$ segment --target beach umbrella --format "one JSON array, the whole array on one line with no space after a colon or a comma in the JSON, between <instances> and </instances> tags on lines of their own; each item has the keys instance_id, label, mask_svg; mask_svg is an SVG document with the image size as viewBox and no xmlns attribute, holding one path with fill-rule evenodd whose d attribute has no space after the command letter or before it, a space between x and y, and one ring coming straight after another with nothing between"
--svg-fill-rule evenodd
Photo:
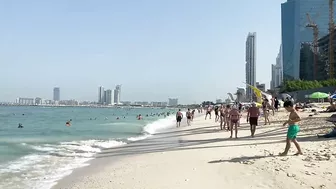
<instances>
[{"instance_id":1,"label":"beach umbrella","mask_svg":"<svg viewBox=\"0 0 336 189\"><path fill-rule=\"evenodd\" d=\"M332 99L336 99L336 94L334 94L329 97Z\"/></svg>"},{"instance_id":2,"label":"beach umbrella","mask_svg":"<svg viewBox=\"0 0 336 189\"><path fill-rule=\"evenodd\" d=\"M287 99L287 98L291 99L292 98L291 95L290 95L286 93L282 93L281 95L282 99Z\"/></svg>"},{"instance_id":3,"label":"beach umbrella","mask_svg":"<svg viewBox=\"0 0 336 189\"><path fill-rule=\"evenodd\" d=\"M313 93L308 97L315 99L322 99L327 98L330 96L326 93L319 92L315 92Z\"/></svg>"}]
</instances>

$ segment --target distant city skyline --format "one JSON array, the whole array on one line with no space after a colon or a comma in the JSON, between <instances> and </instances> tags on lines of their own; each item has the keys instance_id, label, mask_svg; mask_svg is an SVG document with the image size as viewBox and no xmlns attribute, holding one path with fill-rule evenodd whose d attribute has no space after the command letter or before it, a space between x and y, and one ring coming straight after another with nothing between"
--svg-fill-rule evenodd
<instances>
[{"instance_id":1,"label":"distant city skyline","mask_svg":"<svg viewBox=\"0 0 336 189\"><path fill-rule=\"evenodd\" d=\"M61 90L61 99L74 99L92 101L97 101L97 87L101 85L108 89L114 89L114 84L123 83L121 100L140 101L163 101L170 97L177 97L180 103L190 103L227 98L227 93L234 93L238 87L244 87L245 57L245 46L246 34L250 31L256 31L258 38L256 81L269 84L271 71L261 74L264 69L269 69L278 52L281 41L281 4L285 0L244 1L244 6L238 1L213 0L209 1L178 0L164 1L151 0L141 1L111 1L107 0L93 1L68 0L48 1L33 0L29 1L0 1L0 65L4 70L0 77L0 101L14 101L16 97L39 97L45 99L53 99L51 89L57 85ZM206 74L224 70L224 77L219 81L217 74ZM189 73L188 77L183 75Z\"/></svg>"}]
</instances>

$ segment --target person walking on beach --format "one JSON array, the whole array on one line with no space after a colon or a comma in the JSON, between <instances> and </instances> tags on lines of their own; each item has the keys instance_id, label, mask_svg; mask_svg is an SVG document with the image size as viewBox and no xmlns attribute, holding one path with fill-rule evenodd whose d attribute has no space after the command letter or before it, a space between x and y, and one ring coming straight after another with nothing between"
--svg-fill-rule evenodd
<instances>
[{"instance_id":1,"label":"person walking on beach","mask_svg":"<svg viewBox=\"0 0 336 189\"><path fill-rule=\"evenodd\" d=\"M297 140L296 139L298 133L300 129L298 124L301 120L300 116L298 114L295 110L293 106L294 106L292 102L293 101L287 101L284 103L284 107L289 113L290 111L289 118L283 125L284 126L289 125L287 133L286 144L286 146L284 152L279 154L281 156L286 156L291 146L291 142L293 142L295 145L298 151L295 155L301 155L303 154L300 146Z\"/></svg>"},{"instance_id":2,"label":"person walking on beach","mask_svg":"<svg viewBox=\"0 0 336 189\"><path fill-rule=\"evenodd\" d=\"M193 121L195 113L195 109L193 109L191 113L192 119L191 117L191 121Z\"/></svg>"},{"instance_id":3,"label":"person walking on beach","mask_svg":"<svg viewBox=\"0 0 336 189\"><path fill-rule=\"evenodd\" d=\"M255 103L252 103L252 107L249 108L247 114L247 122L251 123L250 124L251 137L252 136L253 138L256 130L256 126L258 125L258 119L260 115L260 113L259 108L257 108Z\"/></svg>"},{"instance_id":4,"label":"person walking on beach","mask_svg":"<svg viewBox=\"0 0 336 189\"><path fill-rule=\"evenodd\" d=\"M279 101L276 96L274 99L274 107L277 112L278 112L279 106Z\"/></svg>"},{"instance_id":5,"label":"person walking on beach","mask_svg":"<svg viewBox=\"0 0 336 189\"><path fill-rule=\"evenodd\" d=\"M215 121L216 123L219 119L219 107L217 106L215 106L215 111L214 109L215 113Z\"/></svg>"},{"instance_id":6,"label":"person walking on beach","mask_svg":"<svg viewBox=\"0 0 336 189\"><path fill-rule=\"evenodd\" d=\"M191 125L190 122L191 124L192 115L190 109L188 109L188 111L186 113L187 121L187 125L190 126Z\"/></svg>"},{"instance_id":7,"label":"person walking on beach","mask_svg":"<svg viewBox=\"0 0 336 189\"><path fill-rule=\"evenodd\" d=\"M229 114L230 118L230 128L231 134L230 138L232 138L233 132L233 125L235 128L235 138L239 138L237 137L238 131L238 127L240 116L239 110L238 110L236 106L235 106L230 110Z\"/></svg>"},{"instance_id":8,"label":"person walking on beach","mask_svg":"<svg viewBox=\"0 0 336 189\"><path fill-rule=\"evenodd\" d=\"M231 109L230 105L228 104L225 109L224 111L225 117L224 126L224 130L227 125L227 129L229 132L230 128L230 114L229 113Z\"/></svg>"},{"instance_id":9,"label":"person walking on beach","mask_svg":"<svg viewBox=\"0 0 336 189\"><path fill-rule=\"evenodd\" d=\"M211 113L212 109L211 109L210 105L208 105L205 118L206 121L208 114L210 118L211 120Z\"/></svg>"},{"instance_id":10,"label":"person walking on beach","mask_svg":"<svg viewBox=\"0 0 336 189\"><path fill-rule=\"evenodd\" d=\"M225 115L226 117L225 112L225 108L223 104L220 109L220 129L223 130L223 125L225 121Z\"/></svg>"},{"instance_id":11,"label":"person walking on beach","mask_svg":"<svg viewBox=\"0 0 336 189\"><path fill-rule=\"evenodd\" d=\"M269 107L268 100L266 99L264 99L262 103L262 107L263 113L265 120L265 125L267 125L267 123L270 124L269 116L269 112L268 107Z\"/></svg>"},{"instance_id":12,"label":"person walking on beach","mask_svg":"<svg viewBox=\"0 0 336 189\"><path fill-rule=\"evenodd\" d=\"M176 118L177 124L176 122L178 128L179 126L180 128L180 124L182 120L183 116L182 111L181 113L181 109L179 109L179 110L176 114Z\"/></svg>"}]
</instances>

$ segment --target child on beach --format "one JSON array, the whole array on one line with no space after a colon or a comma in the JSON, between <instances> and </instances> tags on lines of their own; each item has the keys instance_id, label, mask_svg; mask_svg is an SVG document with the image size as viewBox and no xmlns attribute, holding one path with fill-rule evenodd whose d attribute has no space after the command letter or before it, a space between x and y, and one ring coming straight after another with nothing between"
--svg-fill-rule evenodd
<instances>
[{"instance_id":1,"label":"child on beach","mask_svg":"<svg viewBox=\"0 0 336 189\"><path fill-rule=\"evenodd\" d=\"M301 150L301 148L296 139L298 133L300 129L298 123L301 119L300 117L293 107L293 105L292 101L287 101L284 103L284 107L289 113L290 111L289 118L283 125L284 126L289 125L287 133L286 146L284 152L279 154L281 156L285 156L287 155L291 145L291 143L292 141L295 145L298 151L295 155L301 155L303 154Z\"/></svg>"},{"instance_id":2,"label":"child on beach","mask_svg":"<svg viewBox=\"0 0 336 189\"><path fill-rule=\"evenodd\" d=\"M233 126L235 126L235 138L239 138L237 137L238 131L238 126L241 114L240 114L238 109L236 108L238 107L234 107L230 110L229 114L230 118L230 128L231 134L230 138L232 138L233 132Z\"/></svg>"}]
</instances>

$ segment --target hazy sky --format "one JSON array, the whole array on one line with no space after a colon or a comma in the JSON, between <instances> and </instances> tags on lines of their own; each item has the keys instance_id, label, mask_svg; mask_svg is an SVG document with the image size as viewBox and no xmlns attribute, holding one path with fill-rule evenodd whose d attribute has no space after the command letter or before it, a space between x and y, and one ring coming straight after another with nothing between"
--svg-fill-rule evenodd
<instances>
[{"instance_id":1,"label":"hazy sky","mask_svg":"<svg viewBox=\"0 0 336 189\"><path fill-rule=\"evenodd\" d=\"M234 92L237 87L244 87L245 75L245 43L248 32L257 32L257 80L269 86L271 75L271 66L275 61L281 41L281 31L280 12L282 0L134 0L0 0L0 101L13 101L18 97L39 97L51 99L53 86L61 87L61 99L97 100L98 85L113 89L116 84L122 84L122 100L166 101L168 97L178 97L182 103L190 103L227 97L227 92Z\"/></svg>"}]
</instances>

